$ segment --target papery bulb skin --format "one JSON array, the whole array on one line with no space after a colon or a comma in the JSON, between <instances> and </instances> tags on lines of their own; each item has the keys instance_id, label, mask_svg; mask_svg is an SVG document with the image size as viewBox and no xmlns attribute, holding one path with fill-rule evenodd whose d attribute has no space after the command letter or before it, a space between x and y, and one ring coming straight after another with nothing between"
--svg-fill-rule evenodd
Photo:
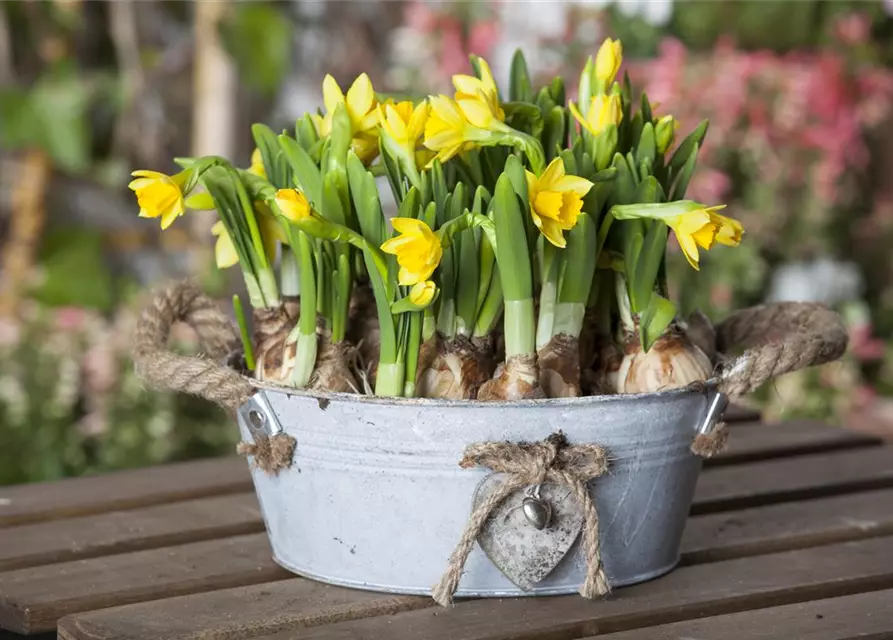
<instances>
[{"instance_id":1,"label":"papery bulb skin","mask_svg":"<svg viewBox=\"0 0 893 640\"><path fill-rule=\"evenodd\" d=\"M356 348L347 341L333 343L330 336L325 332L318 332L319 338L316 365L307 387L311 391L319 391L349 393L361 393L360 388L354 375L352 366L356 359Z\"/></svg>"},{"instance_id":2,"label":"papery bulb skin","mask_svg":"<svg viewBox=\"0 0 893 640\"><path fill-rule=\"evenodd\" d=\"M712 373L713 368L709 359L700 348L690 341L682 331L672 326L667 332L656 341L647 353L642 348L637 337L633 335L628 336L624 357L618 372L617 393L643 393L658 392L687 386L695 382L708 380Z\"/></svg>"},{"instance_id":3,"label":"papery bulb skin","mask_svg":"<svg viewBox=\"0 0 893 640\"><path fill-rule=\"evenodd\" d=\"M419 366L416 384L416 395L420 397L459 400L472 400L477 398L480 387L489 380L493 370L493 348L491 339L473 340L461 335L451 338L436 335L424 343L420 351Z\"/></svg>"},{"instance_id":4,"label":"papery bulb skin","mask_svg":"<svg viewBox=\"0 0 893 640\"><path fill-rule=\"evenodd\" d=\"M576 337L563 333L552 337L547 344L538 351L538 360L540 376L540 385L547 398L572 397L577 397L581 395L581 377L579 341Z\"/></svg>"},{"instance_id":5,"label":"papery bulb skin","mask_svg":"<svg viewBox=\"0 0 893 640\"><path fill-rule=\"evenodd\" d=\"M286 309L284 305L273 308L256 308L253 313L253 346L256 359L255 376L257 380L279 384L289 384L296 357L296 343L287 344L288 337L296 323L296 319Z\"/></svg>"},{"instance_id":6,"label":"papery bulb skin","mask_svg":"<svg viewBox=\"0 0 893 640\"><path fill-rule=\"evenodd\" d=\"M479 390L478 399L484 401L511 401L527 399L540 399L545 398L545 394L539 383L539 370L536 355L514 355L507 358L505 362L498 365L492 379L488 380Z\"/></svg>"}]
</instances>

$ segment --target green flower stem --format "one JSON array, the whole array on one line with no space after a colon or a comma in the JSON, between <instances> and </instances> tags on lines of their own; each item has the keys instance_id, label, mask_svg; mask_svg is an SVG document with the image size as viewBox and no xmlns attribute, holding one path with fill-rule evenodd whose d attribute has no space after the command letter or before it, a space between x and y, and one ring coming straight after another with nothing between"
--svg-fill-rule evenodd
<instances>
[{"instance_id":1,"label":"green flower stem","mask_svg":"<svg viewBox=\"0 0 893 640\"><path fill-rule=\"evenodd\" d=\"M241 301L238 295L233 295L232 302L242 344L244 356L247 368L251 371L255 370L256 363L253 352L253 349L244 311Z\"/></svg>"},{"instance_id":2,"label":"green flower stem","mask_svg":"<svg viewBox=\"0 0 893 640\"><path fill-rule=\"evenodd\" d=\"M379 396L394 397L403 397L406 383L406 370L405 361L400 361L388 363L380 362L377 370L375 391L375 395Z\"/></svg>"},{"instance_id":3,"label":"green flower stem","mask_svg":"<svg viewBox=\"0 0 893 640\"><path fill-rule=\"evenodd\" d=\"M506 358L517 355L530 355L535 354L535 335L536 329L534 321L534 301L532 297L524 300L506 300L504 310L504 325Z\"/></svg>"},{"instance_id":4,"label":"green flower stem","mask_svg":"<svg viewBox=\"0 0 893 640\"><path fill-rule=\"evenodd\" d=\"M635 328L632 313L626 278L621 272L615 273L615 287L619 312L622 326L624 330L630 333L635 333Z\"/></svg>"},{"instance_id":5,"label":"green flower stem","mask_svg":"<svg viewBox=\"0 0 893 640\"><path fill-rule=\"evenodd\" d=\"M282 245L282 252L280 264L280 291L283 296L296 296L300 294L301 288L301 277L297 255L288 245Z\"/></svg>"},{"instance_id":6,"label":"green flower stem","mask_svg":"<svg viewBox=\"0 0 893 640\"><path fill-rule=\"evenodd\" d=\"M318 340L316 329L317 303L316 279L314 269L313 242L307 235L295 229L289 229L289 238L292 244L292 252L299 262L300 288L300 318L296 328L297 334L296 359L292 374L292 384L298 388L306 387L314 370L317 356Z\"/></svg>"},{"instance_id":7,"label":"green flower stem","mask_svg":"<svg viewBox=\"0 0 893 640\"><path fill-rule=\"evenodd\" d=\"M563 253L559 254L555 247L550 242L545 242L543 248L543 275L540 294L539 314L536 335L536 345L537 349L544 347L550 340L553 335L553 325L555 318L555 306L557 301L560 270L560 266L563 262Z\"/></svg>"},{"instance_id":8,"label":"green flower stem","mask_svg":"<svg viewBox=\"0 0 893 640\"><path fill-rule=\"evenodd\" d=\"M427 340L433 337L436 332L436 317L434 311L433 304L424 310L424 315L422 329L422 336L423 340Z\"/></svg>"},{"instance_id":9,"label":"green flower stem","mask_svg":"<svg viewBox=\"0 0 893 640\"><path fill-rule=\"evenodd\" d=\"M504 306L504 301L501 282L498 271L495 271L489 288L477 314L477 318L473 332L473 337L486 337L493 331L503 312Z\"/></svg>"},{"instance_id":10,"label":"green flower stem","mask_svg":"<svg viewBox=\"0 0 893 640\"><path fill-rule=\"evenodd\" d=\"M502 287L505 299L504 324L506 347L506 355L535 355L536 327L533 298L533 276L525 223L519 198L515 192L509 177L504 173L497 181L494 198L493 218L496 234L496 253Z\"/></svg>"},{"instance_id":11,"label":"green flower stem","mask_svg":"<svg viewBox=\"0 0 893 640\"><path fill-rule=\"evenodd\" d=\"M553 336L563 333L579 338L587 303L595 275L598 256L598 247L596 229L592 217L586 213L581 213L575 226L568 234L567 246L561 254L562 265L560 290L557 297L551 334Z\"/></svg>"},{"instance_id":12,"label":"green flower stem","mask_svg":"<svg viewBox=\"0 0 893 640\"><path fill-rule=\"evenodd\" d=\"M413 312L409 314L409 331L407 339L406 352L406 360L404 394L405 397L415 397L415 382L417 375L419 352L422 340L423 316L423 312Z\"/></svg>"}]
</instances>

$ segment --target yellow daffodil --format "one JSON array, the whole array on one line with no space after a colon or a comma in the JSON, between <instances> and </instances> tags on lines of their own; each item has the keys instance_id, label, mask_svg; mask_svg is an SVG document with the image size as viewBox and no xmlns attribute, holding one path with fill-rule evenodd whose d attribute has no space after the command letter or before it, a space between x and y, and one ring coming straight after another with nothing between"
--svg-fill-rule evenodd
<instances>
[{"instance_id":1,"label":"yellow daffodil","mask_svg":"<svg viewBox=\"0 0 893 640\"><path fill-rule=\"evenodd\" d=\"M597 136L609 125L619 126L623 116L621 97L616 95L597 95L591 99L589 109L585 117L581 113L576 104L570 101L569 106L571 112L577 121L593 136Z\"/></svg>"},{"instance_id":2,"label":"yellow daffodil","mask_svg":"<svg viewBox=\"0 0 893 640\"><path fill-rule=\"evenodd\" d=\"M276 192L275 202L282 214L289 220L293 222L297 222L311 216L311 208L309 203L304 194L294 189L281 189Z\"/></svg>"},{"instance_id":3,"label":"yellow daffodil","mask_svg":"<svg viewBox=\"0 0 893 640\"><path fill-rule=\"evenodd\" d=\"M744 230L739 221L716 213L726 205L720 205L709 207L693 201L682 200L668 203L620 205L612 207L611 214L617 219L649 218L663 221L672 229L682 250L690 265L695 269L699 270L699 247L708 250L717 242L729 246L736 246L740 243Z\"/></svg>"},{"instance_id":4,"label":"yellow daffodil","mask_svg":"<svg viewBox=\"0 0 893 640\"><path fill-rule=\"evenodd\" d=\"M436 158L445 163L461 151L473 148L475 143L492 139L493 133L483 128L473 125L466 117L455 101L446 96L430 96L430 112L425 125L424 136L424 145L429 149L437 152Z\"/></svg>"},{"instance_id":5,"label":"yellow daffodil","mask_svg":"<svg viewBox=\"0 0 893 640\"><path fill-rule=\"evenodd\" d=\"M251 156L251 164L248 171L253 174L265 178L267 177L261 154L259 149L255 148Z\"/></svg>"},{"instance_id":6,"label":"yellow daffodil","mask_svg":"<svg viewBox=\"0 0 893 640\"><path fill-rule=\"evenodd\" d=\"M504 122L505 114L499 103L498 90L489 65L483 58L478 58L478 64L482 77L478 78L473 76L461 74L453 75L452 80L456 90L455 100L469 121L476 126L483 128L490 128L494 119L499 122Z\"/></svg>"},{"instance_id":7,"label":"yellow daffodil","mask_svg":"<svg viewBox=\"0 0 893 640\"><path fill-rule=\"evenodd\" d=\"M556 157L539 178L529 171L526 172L531 215L535 224L549 242L558 247L566 247L566 241L562 233L575 226L583 205L583 198L593 186L592 182L577 176L566 175L563 160Z\"/></svg>"},{"instance_id":8,"label":"yellow daffodil","mask_svg":"<svg viewBox=\"0 0 893 640\"><path fill-rule=\"evenodd\" d=\"M423 222L413 218L404 218L398 217L391 220L394 229L400 235L383 243L381 247L382 251L396 256L400 268L398 278L399 285L412 286L428 280L440 262L443 253L440 238Z\"/></svg>"},{"instance_id":9,"label":"yellow daffodil","mask_svg":"<svg viewBox=\"0 0 893 640\"><path fill-rule=\"evenodd\" d=\"M414 159L419 140L424 134L426 122L428 118L429 108L427 100L415 106L411 101L405 101L395 104L389 103L378 107L380 125L386 134L407 158Z\"/></svg>"},{"instance_id":10,"label":"yellow daffodil","mask_svg":"<svg viewBox=\"0 0 893 640\"><path fill-rule=\"evenodd\" d=\"M135 192L140 208L139 216L150 218L161 217L161 229L167 229L185 210L184 196L182 192L182 187L187 181L190 174L188 169L171 176L159 172L146 170L139 170L131 173L136 179L130 182L128 187Z\"/></svg>"},{"instance_id":11,"label":"yellow daffodil","mask_svg":"<svg viewBox=\"0 0 893 640\"><path fill-rule=\"evenodd\" d=\"M622 45L620 40L613 40L608 38L602 44L596 56L595 63L595 78L602 83L604 87L609 86L614 80L618 72L622 62Z\"/></svg>"},{"instance_id":12,"label":"yellow daffodil","mask_svg":"<svg viewBox=\"0 0 893 640\"><path fill-rule=\"evenodd\" d=\"M679 125L678 121L671 115L667 115L660 118L655 125L655 135L657 150L661 153L665 153L673 143L675 136L675 132Z\"/></svg>"},{"instance_id":13,"label":"yellow daffodil","mask_svg":"<svg viewBox=\"0 0 893 640\"><path fill-rule=\"evenodd\" d=\"M331 74L326 76L323 83L323 98L327 112L320 125L320 135L325 136L331 132L333 114L338 104L344 104L351 123L351 128L354 150L363 162L367 163L372 161L378 153L377 129L379 117L376 107L377 102L372 84L367 74L363 73L355 79L345 95Z\"/></svg>"},{"instance_id":14,"label":"yellow daffodil","mask_svg":"<svg viewBox=\"0 0 893 640\"><path fill-rule=\"evenodd\" d=\"M433 281L427 280L416 283L410 290L409 297L411 302L419 307L427 307L433 300L437 291L437 287Z\"/></svg>"}]
</instances>

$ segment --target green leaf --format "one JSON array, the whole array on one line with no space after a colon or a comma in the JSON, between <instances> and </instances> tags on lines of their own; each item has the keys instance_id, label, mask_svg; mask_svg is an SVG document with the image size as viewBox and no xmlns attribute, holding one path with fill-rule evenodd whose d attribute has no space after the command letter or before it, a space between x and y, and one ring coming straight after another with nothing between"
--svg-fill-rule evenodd
<instances>
[{"instance_id":1,"label":"green leaf","mask_svg":"<svg viewBox=\"0 0 893 640\"><path fill-rule=\"evenodd\" d=\"M558 76L553 79L549 86L549 93L553 101L558 105L565 105L567 101L564 81L562 77Z\"/></svg>"},{"instance_id":2,"label":"green leaf","mask_svg":"<svg viewBox=\"0 0 893 640\"><path fill-rule=\"evenodd\" d=\"M665 201L665 195L662 187L657 179L652 176L648 176L637 186L634 197L633 202L637 204L646 204L659 203Z\"/></svg>"},{"instance_id":3,"label":"green leaf","mask_svg":"<svg viewBox=\"0 0 893 640\"><path fill-rule=\"evenodd\" d=\"M697 143L692 146L690 154L678 175L672 189L672 200L680 200L684 199L689 183L694 173L696 166L699 147Z\"/></svg>"},{"instance_id":4,"label":"green leaf","mask_svg":"<svg viewBox=\"0 0 893 640\"><path fill-rule=\"evenodd\" d=\"M596 226L591 216L585 213L581 213L576 224L569 232L567 236L567 246L562 255L565 262L565 271L562 279L559 302L566 303L585 303L588 299L597 263L597 254L596 250L597 238Z\"/></svg>"},{"instance_id":5,"label":"green leaf","mask_svg":"<svg viewBox=\"0 0 893 640\"><path fill-rule=\"evenodd\" d=\"M642 129L636 149L635 156L638 163L647 162L652 165L657 153L655 137L653 124L648 120Z\"/></svg>"},{"instance_id":6,"label":"green leaf","mask_svg":"<svg viewBox=\"0 0 893 640\"><path fill-rule=\"evenodd\" d=\"M346 104L342 103L337 106L332 115L332 129L328 137L330 144L323 165L326 171L346 167L347 155L352 143L352 127Z\"/></svg>"},{"instance_id":7,"label":"green leaf","mask_svg":"<svg viewBox=\"0 0 893 640\"><path fill-rule=\"evenodd\" d=\"M509 100L515 102L531 102L533 99L533 91L528 69L524 55L521 49L517 49L512 57L509 87Z\"/></svg>"},{"instance_id":8,"label":"green leaf","mask_svg":"<svg viewBox=\"0 0 893 640\"><path fill-rule=\"evenodd\" d=\"M411 187L403 201L398 209L398 217L409 218L418 218L420 213L421 198L419 190L415 187Z\"/></svg>"},{"instance_id":9,"label":"green leaf","mask_svg":"<svg viewBox=\"0 0 893 640\"><path fill-rule=\"evenodd\" d=\"M293 184L289 163L286 159L276 134L267 126L263 124L253 124L251 129L255 144L260 153L268 181L277 189L291 188Z\"/></svg>"},{"instance_id":10,"label":"green leaf","mask_svg":"<svg viewBox=\"0 0 893 640\"><path fill-rule=\"evenodd\" d=\"M377 247L384 243L386 238L385 225L385 219L381 207L379 194L375 178L365 167L353 151L348 154L347 167L350 191L357 214L360 230L364 237L372 244Z\"/></svg>"},{"instance_id":11,"label":"green leaf","mask_svg":"<svg viewBox=\"0 0 893 640\"><path fill-rule=\"evenodd\" d=\"M636 273L639 263L639 258L644 242L644 232L645 224L640 220L630 220L620 223L624 243L623 250L623 255L625 268L626 278L628 284L631 307L633 312L637 312L640 308L638 304L638 299L635 297L636 291L630 284L636 281Z\"/></svg>"},{"instance_id":12,"label":"green leaf","mask_svg":"<svg viewBox=\"0 0 893 640\"><path fill-rule=\"evenodd\" d=\"M305 113L296 123L296 136L298 141L308 154L320 140L316 127L309 113Z\"/></svg>"},{"instance_id":13,"label":"green leaf","mask_svg":"<svg viewBox=\"0 0 893 640\"><path fill-rule=\"evenodd\" d=\"M322 205L323 193L322 177L318 166L300 144L294 139L286 135L280 135L278 139L286 160L292 169L294 183L304 194L315 209L319 210Z\"/></svg>"},{"instance_id":14,"label":"green leaf","mask_svg":"<svg viewBox=\"0 0 893 640\"><path fill-rule=\"evenodd\" d=\"M505 300L530 300L533 296L532 273L523 209L507 171L498 179L494 196L493 219L495 225L497 242L496 253L503 286Z\"/></svg>"},{"instance_id":15,"label":"green leaf","mask_svg":"<svg viewBox=\"0 0 893 640\"><path fill-rule=\"evenodd\" d=\"M446 183L443 166L439 160L435 160L430 173L433 196L437 211L437 226L444 224L447 220L446 201L449 194Z\"/></svg>"},{"instance_id":16,"label":"green leaf","mask_svg":"<svg viewBox=\"0 0 893 640\"><path fill-rule=\"evenodd\" d=\"M653 293L644 311L640 314L639 325L640 340L643 350L648 351L671 323L676 316L676 307L672 302L657 294Z\"/></svg>"},{"instance_id":17,"label":"green leaf","mask_svg":"<svg viewBox=\"0 0 893 640\"><path fill-rule=\"evenodd\" d=\"M339 193L339 188L337 183L338 179L337 174L330 173L325 176L324 181L322 201L322 205L319 211L320 215L325 219L336 224L342 225L346 225L346 216Z\"/></svg>"},{"instance_id":18,"label":"green leaf","mask_svg":"<svg viewBox=\"0 0 893 640\"><path fill-rule=\"evenodd\" d=\"M626 160L620 153L615 153L614 160L612 166L615 170L614 187L611 200L611 204L630 204L636 202L636 181Z\"/></svg>"},{"instance_id":19,"label":"green leaf","mask_svg":"<svg viewBox=\"0 0 893 640\"><path fill-rule=\"evenodd\" d=\"M671 176L675 177L676 175L688 161L693 149L702 145L708 129L709 124L709 120L703 120L678 146L671 159L669 165Z\"/></svg>"},{"instance_id":20,"label":"green leaf","mask_svg":"<svg viewBox=\"0 0 893 640\"><path fill-rule=\"evenodd\" d=\"M566 143L566 129L567 123L565 109L560 106L554 106L548 113L545 119L545 125L542 134L542 142L546 155L546 161L549 162L555 157L558 149L563 149Z\"/></svg>"},{"instance_id":21,"label":"green leaf","mask_svg":"<svg viewBox=\"0 0 893 640\"><path fill-rule=\"evenodd\" d=\"M653 122L653 116L652 107L646 94L643 92L641 96L641 111L643 120L646 124Z\"/></svg>"},{"instance_id":22,"label":"green leaf","mask_svg":"<svg viewBox=\"0 0 893 640\"><path fill-rule=\"evenodd\" d=\"M657 275L664 257L667 241L667 226L659 221L649 221L646 235L637 260L634 279L630 280L631 296L634 313L642 310L636 307L636 303L646 305L655 287Z\"/></svg>"}]
</instances>

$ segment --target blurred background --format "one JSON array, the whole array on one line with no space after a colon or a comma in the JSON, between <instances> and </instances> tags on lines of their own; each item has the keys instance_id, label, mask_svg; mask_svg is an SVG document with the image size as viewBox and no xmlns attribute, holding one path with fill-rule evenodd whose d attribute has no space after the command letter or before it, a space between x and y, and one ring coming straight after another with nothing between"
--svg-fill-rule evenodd
<instances>
[{"instance_id":1,"label":"blurred background","mask_svg":"<svg viewBox=\"0 0 893 640\"><path fill-rule=\"evenodd\" d=\"M704 254L698 275L674 255L675 295L686 311L697 308L718 320L732 309L769 300L820 300L842 312L852 332L849 352L842 362L781 379L754 398L768 419L818 418L856 429L893 433L893 39L893 2L679 0L430 2L396 0L133 2L0 0L0 485L232 452L237 433L227 418L202 401L145 390L129 362L130 336L143 296L154 283L188 275L212 293L231 294L238 279L213 268L211 213L187 215L162 236L154 222L137 219L138 206L126 186L133 168L174 172L174 156L220 154L248 167L252 148L249 125L259 120L275 128L293 127L296 117L321 105L320 81L328 71L344 86L365 70L378 90L419 94L449 90L450 75L468 71L468 53L486 56L503 84L514 48L523 47L532 71L541 82L563 73L572 96L582 64L607 35L623 39L626 69L663 113L674 113L686 131L706 117L712 123L690 196L707 204L726 202L748 231L739 250ZM186 331L174 336L180 349L194 350L193 337Z\"/></svg>"}]
</instances>

